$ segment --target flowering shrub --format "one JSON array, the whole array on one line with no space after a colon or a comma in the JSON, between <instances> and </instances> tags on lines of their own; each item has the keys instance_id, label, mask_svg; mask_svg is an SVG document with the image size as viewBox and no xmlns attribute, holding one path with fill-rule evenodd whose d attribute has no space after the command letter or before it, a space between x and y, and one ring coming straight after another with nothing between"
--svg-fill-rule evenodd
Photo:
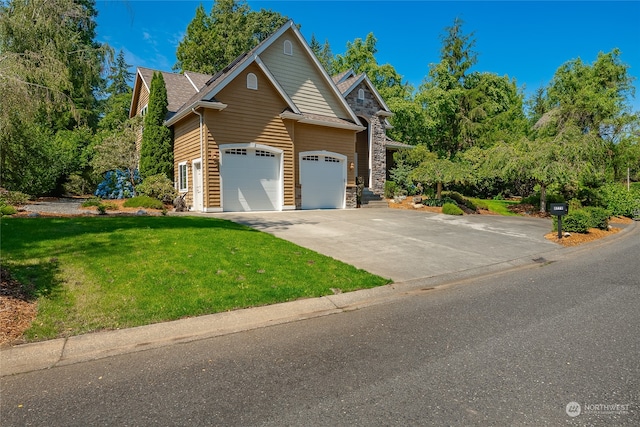
<instances>
[{"instance_id":1,"label":"flowering shrub","mask_svg":"<svg viewBox=\"0 0 640 427\"><path fill-rule=\"evenodd\" d=\"M98 197L105 199L120 199L135 197L135 185L139 184L141 180L137 170L134 173L132 177L129 171L116 170L107 172L103 181L99 183L97 189L94 194Z\"/></svg>"}]
</instances>

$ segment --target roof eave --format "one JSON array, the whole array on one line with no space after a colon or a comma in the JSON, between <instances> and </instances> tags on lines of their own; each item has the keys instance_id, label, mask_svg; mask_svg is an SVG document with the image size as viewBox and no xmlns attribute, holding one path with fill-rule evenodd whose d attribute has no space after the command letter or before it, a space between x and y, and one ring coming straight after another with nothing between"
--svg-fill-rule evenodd
<instances>
[{"instance_id":1,"label":"roof eave","mask_svg":"<svg viewBox=\"0 0 640 427\"><path fill-rule=\"evenodd\" d=\"M192 113L193 109L203 108L215 110L220 111L224 110L229 105L219 102L204 101L200 100L193 103L189 106L183 109L177 113L165 122L165 126L169 127L173 125L185 117Z\"/></svg>"}]
</instances>

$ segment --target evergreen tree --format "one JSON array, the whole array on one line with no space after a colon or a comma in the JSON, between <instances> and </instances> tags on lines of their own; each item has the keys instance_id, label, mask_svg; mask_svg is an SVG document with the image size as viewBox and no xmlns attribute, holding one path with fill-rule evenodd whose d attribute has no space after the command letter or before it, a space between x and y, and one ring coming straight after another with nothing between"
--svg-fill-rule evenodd
<instances>
[{"instance_id":1,"label":"evergreen tree","mask_svg":"<svg viewBox=\"0 0 640 427\"><path fill-rule=\"evenodd\" d=\"M180 42L176 52L177 62L173 68L179 71L191 71L212 74L224 68L238 56L250 50L270 35L289 20L276 12L262 9L258 12L252 11L246 2L237 0L215 0L210 14L207 15L202 4L197 7L195 17L188 25L185 36Z\"/></svg>"},{"instance_id":2,"label":"evergreen tree","mask_svg":"<svg viewBox=\"0 0 640 427\"><path fill-rule=\"evenodd\" d=\"M161 174L166 175L169 179L173 180L173 147L171 131L163 124L165 120L168 110L167 92L162 73L158 72L154 72L151 83L148 107L148 111L144 119L144 125L140 155L140 175L144 178L152 175Z\"/></svg>"}]
</instances>

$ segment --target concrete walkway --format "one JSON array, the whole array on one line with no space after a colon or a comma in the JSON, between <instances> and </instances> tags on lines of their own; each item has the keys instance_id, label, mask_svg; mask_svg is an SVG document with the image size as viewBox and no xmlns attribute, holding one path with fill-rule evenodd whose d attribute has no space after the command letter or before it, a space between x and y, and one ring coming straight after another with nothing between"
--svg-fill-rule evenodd
<instances>
[{"instance_id":1,"label":"concrete walkway","mask_svg":"<svg viewBox=\"0 0 640 427\"><path fill-rule=\"evenodd\" d=\"M394 279L396 283L378 288L210 315L128 329L94 333L0 349L0 376L10 375L71 364L164 346L187 342L356 309L426 292L478 277L516 268L526 268L558 260L597 245L608 244L630 233L638 234L637 222L626 226L621 232L600 241L574 248L564 248L548 241L542 236L550 230L550 221L517 217L477 216L452 217L429 213L388 209L362 210L300 211L269 213L246 213L204 214L246 224L377 274Z\"/></svg>"}]
</instances>

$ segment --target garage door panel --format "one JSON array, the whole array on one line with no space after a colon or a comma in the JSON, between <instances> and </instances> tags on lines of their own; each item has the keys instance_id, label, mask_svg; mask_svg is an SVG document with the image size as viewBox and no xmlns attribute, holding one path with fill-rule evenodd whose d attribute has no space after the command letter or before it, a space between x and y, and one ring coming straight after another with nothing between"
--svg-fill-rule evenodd
<instances>
[{"instance_id":1,"label":"garage door panel","mask_svg":"<svg viewBox=\"0 0 640 427\"><path fill-rule=\"evenodd\" d=\"M258 149L248 148L244 149L234 149L222 150L221 175L222 181L223 211L257 211L280 210L282 195L282 186L280 170L280 154Z\"/></svg>"},{"instance_id":2,"label":"garage door panel","mask_svg":"<svg viewBox=\"0 0 640 427\"><path fill-rule=\"evenodd\" d=\"M317 209L340 208L344 207L346 182L346 161L328 153L326 154L302 155L300 164L301 176L302 198L302 209Z\"/></svg>"}]
</instances>

